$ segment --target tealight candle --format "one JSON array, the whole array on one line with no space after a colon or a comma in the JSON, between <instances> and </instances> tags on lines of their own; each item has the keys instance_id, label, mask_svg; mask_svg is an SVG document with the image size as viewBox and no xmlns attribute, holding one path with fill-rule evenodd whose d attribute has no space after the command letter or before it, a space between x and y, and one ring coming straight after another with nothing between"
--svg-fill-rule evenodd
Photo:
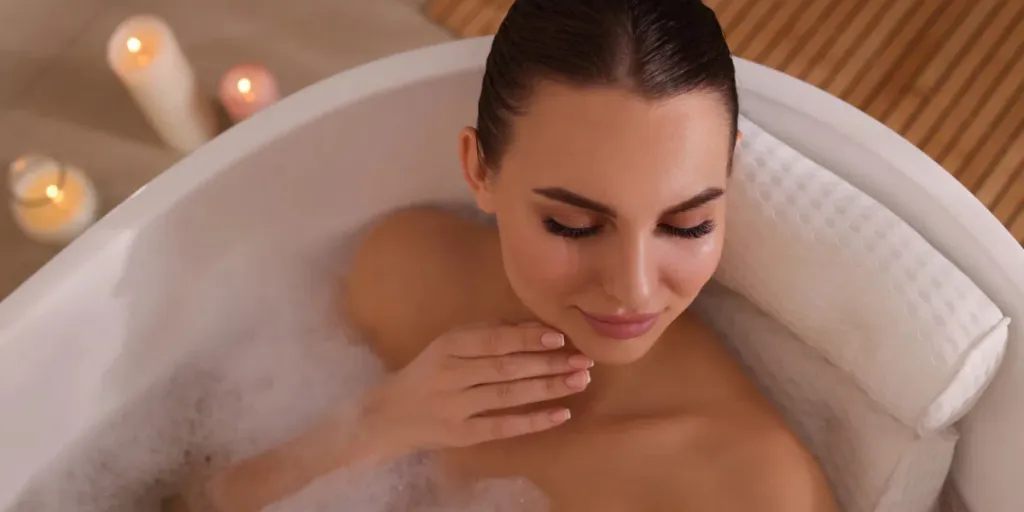
<instances>
[{"instance_id":1,"label":"tealight candle","mask_svg":"<svg viewBox=\"0 0 1024 512\"><path fill-rule=\"evenodd\" d=\"M7 181L8 190L14 191L16 185L22 176L29 170L41 165L46 165L53 161L44 156L36 154L26 154L16 159L8 166Z\"/></svg>"},{"instance_id":2,"label":"tealight candle","mask_svg":"<svg viewBox=\"0 0 1024 512\"><path fill-rule=\"evenodd\" d=\"M230 68L221 79L220 86L220 98L230 118L236 123L246 119L279 99L279 93L275 78L266 68L253 64L242 64Z\"/></svg>"},{"instance_id":3,"label":"tealight candle","mask_svg":"<svg viewBox=\"0 0 1024 512\"><path fill-rule=\"evenodd\" d=\"M212 102L201 94L193 71L180 48L172 31L163 20L154 16L145 15L128 18L118 26L108 41L107 52L108 64L127 89L153 128L168 145L182 152L190 152L216 136L218 131L217 121Z\"/></svg>"},{"instance_id":4,"label":"tealight candle","mask_svg":"<svg viewBox=\"0 0 1024 512\"><path fill-rule=\"evenodd\" d=\"M84 172L77 168L61 164L51 159L37 156L22 157L12 163L10 175L13 179L11 207L16 223L27 236L38 242L56 244L65 244L73 240L95 222L99 204L95 188Z\"/></svg>"}]
</instances>

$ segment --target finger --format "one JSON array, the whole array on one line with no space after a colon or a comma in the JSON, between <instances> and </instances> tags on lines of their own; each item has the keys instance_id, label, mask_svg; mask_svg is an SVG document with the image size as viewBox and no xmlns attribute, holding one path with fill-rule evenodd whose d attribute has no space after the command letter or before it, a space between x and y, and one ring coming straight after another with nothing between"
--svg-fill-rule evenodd
<instances>
[{"instance_id":1,"label":"finger","mask_svg":"<svg viewBox=\"0 0 1024 512\"><path fill-rule=\"evenodd\" d=\"M550 353L546 354L521 353L508 355L457 361L456 369L453 373L453 385L460 389L484 384L519 380L545 376L559 375L591 368L595 364L593 360L581 354Z\"/></svg>"},{"instance_id":2,"label":"finger","mask_svg":"<svg viewBox=\"0 0 1024 512\"><path fill-rule=\"evenodd\" d=\"M467 390L462 393L466 409L471 416L479 413L546 401L571 395L582 391L586 388L590 381L589 371L584 370L567 375L537 378L477 386Z\"/></svg>"},{"instance_id":3,"label":"finger","mask_svg":"<svg viewBox=\"0 0 1024 512\"><path fill-rule=\"evenodd\" d=\"M466 431L463 437L469 445L490 441L509 438L543 431L565 423L570 417L569 410L564 408L556 408L541 411L522 414L470 418L465 423Z\"/></svg>"},{"instance_id":4,"label":"finger","mask_svg":"<svg viewBox=\"0 0 1024 512\"><path fill-rule=\"evenodd\" d=\"M564 335L548 327L533 324L510 326L496 326L467 329L453 334L448 349L449 355L465 358L490 357L505 355L518 352L529 352L550 351L564 346L565 342Z\"/></svg>"}]
</instances>

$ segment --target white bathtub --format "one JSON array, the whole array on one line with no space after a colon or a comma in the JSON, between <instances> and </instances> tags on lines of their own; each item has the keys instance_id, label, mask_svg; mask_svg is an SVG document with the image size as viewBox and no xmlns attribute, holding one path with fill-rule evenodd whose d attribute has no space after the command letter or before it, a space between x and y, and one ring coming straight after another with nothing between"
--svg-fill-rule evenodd
<instances>
[{"instance_id":1,"label":"white bathtub","mask_svg":"<svg viewBox=\"0 0 1024 512\"><path fill-rule=\"evenodd\" d=\"M0 305L0 509L6 508L31 476L47 465L74 437L156 381L194 348L185 342L169 344L158 335L169 327L161 323L179 308L188 283L209 278L219 260L231 251L303 246L356 229L374 215L403 204L466 194L457 174L456 130L473 122L482 66L490 41L486 38L442 45L392 57L341 74L299 92L199 149L133 196L66 249ZM1011 318L1024 318L1024 251L982 204L930 159L883 125L818 89L758 65L737 60L743 114L789 144L827 166L904 218L977 282ZM1024 322L1013 323L1004 369L965 421L952 476L972 512L1020 512L1024 503ZM424 167L453 169L447 181L416 170Z\"/></svg>"}]
</instances>

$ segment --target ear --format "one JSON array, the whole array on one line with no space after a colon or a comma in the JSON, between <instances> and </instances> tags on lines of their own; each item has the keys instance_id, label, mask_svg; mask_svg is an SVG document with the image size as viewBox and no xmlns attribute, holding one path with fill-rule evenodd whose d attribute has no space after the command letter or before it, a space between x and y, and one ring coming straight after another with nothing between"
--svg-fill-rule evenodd
<instances>
[{"instance_id":1,"label":"ear","mask_svg":"<svg viewBox=\"0 0 1024 512\"><path fill-rule=\"evenodd\" d=\"M484 212L490 214L494 213L492 186L488 169L482 165L479 150L477 130L471 127L465 127L460 134L460 155L464 179L475 197L478 207Z\"/></svg>"}]
</instances>

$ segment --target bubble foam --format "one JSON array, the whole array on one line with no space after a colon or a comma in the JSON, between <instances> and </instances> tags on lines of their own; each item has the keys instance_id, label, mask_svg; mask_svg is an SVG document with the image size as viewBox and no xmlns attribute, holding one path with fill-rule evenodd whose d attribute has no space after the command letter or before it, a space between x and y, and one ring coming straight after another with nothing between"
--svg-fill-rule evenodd
<instances>
[{"instance_id":1,"label":"bubble foam","mask_svg":"<svg viewBox=\"0 0 1024 512\"><path fill-rule=\"evenodd\" d=\"M42 473L34 477L11 511L129 512L159 510L161 501L179 490L182 482L193 475L189 468L226 464L268 450L301 433L329 409L350 404L383 376L381 363L338 322L332 257L304 258L295 254L254 256L249 251L240 251L220 264L214 278L195 285L189 311L164 342L184 341L186 337L198 347L165 379L140 394L138 398L84 434ZM448 502L437 493L437 471L427 458L412 457L381 468L360 471L341 469L314 482L304 490L267 508L273 512L348 510L372 511L398 510L500 512L537 509L540 494L527 483L514 480L483 482L458 501Z\"/></svg>"}]
</instances>

